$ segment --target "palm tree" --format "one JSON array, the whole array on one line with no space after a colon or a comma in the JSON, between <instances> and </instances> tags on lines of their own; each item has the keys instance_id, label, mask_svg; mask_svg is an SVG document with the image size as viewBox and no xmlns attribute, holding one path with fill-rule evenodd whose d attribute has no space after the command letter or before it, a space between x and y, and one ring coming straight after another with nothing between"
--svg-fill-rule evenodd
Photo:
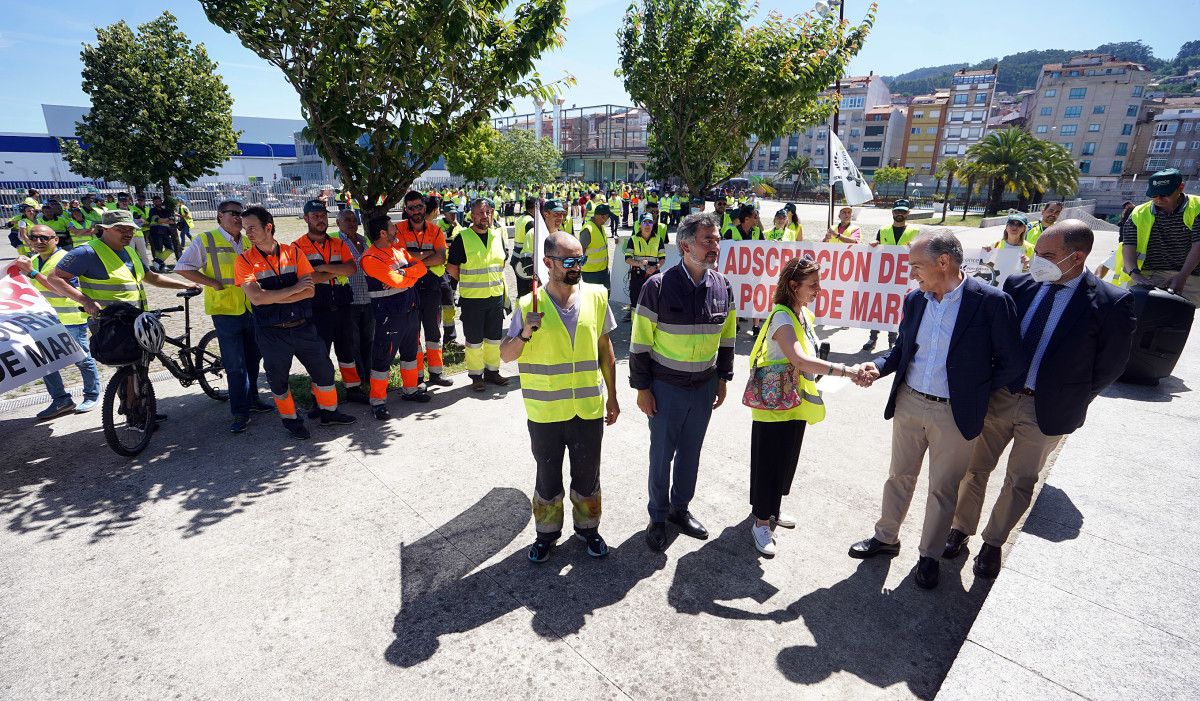
<instances>
[{"instance_id":1,"label":"palm tree","mask_svg":"<svg viewBox=\"0 0 1200 701\"><path fill-rule=\"evenodd\" d=\"M942 217L940 223L944 223L945 221L953 185L956 176L960 173L966 162L955 157L950 157L940 161L934 173L939 180L939 186L942 179L946 179L946 187L943 205Z\"/></svg>"},{"instance_id":2,"label":"palm tree","mask_svg":"<svg viewBox=\"0 0 1200 701\"><path fill-rule=\"evenodd\" d=\"M815 184L819 179L819 172L808 156L797 156L788 157L781 165L777 176L783 180L794 178L791 198L795 200L801 186L808 187Z\"/></svg>"},{"instance_id":3,"label":"palm tree","mask_svg":"<svg viewBox=\"0 0 1200 701\"><path fill-rule=\"evenodd\" d=\"M1069 197L1077 191L1080 172L1069 152L1061 146L1052 142L1040 141L1042 152L1040 159L1044 173L1044 187L1037 188L1032 194L1033 203L1040 203L1043 199L1046 192L1053 191L1061 198Z\"/></svg>"},{"instance_id":4,"label":"palm tree","mask_svg":"<svg viewBox=\"0 0 1200 701\"><path fill-rule=\"evenodd\" d=\"M980 141L970 147L967 154L972 161L988 168L988 198L986 208L986 214L995 214L999 209L1003 193L1006 189L1024 197L1045 186L1044 166L1040 157L1044 151L1039 142L1028 132L1018 128L1010 128L989 133Z\"/></svg>"}]
</instances>

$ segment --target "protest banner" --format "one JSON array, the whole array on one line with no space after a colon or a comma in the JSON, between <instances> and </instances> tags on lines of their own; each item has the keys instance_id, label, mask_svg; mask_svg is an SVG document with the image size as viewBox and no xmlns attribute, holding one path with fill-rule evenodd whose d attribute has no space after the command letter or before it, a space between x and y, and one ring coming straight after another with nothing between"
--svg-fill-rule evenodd
<instances>
[{"instance_id":1,"label":"protest banner","mask_svg":"<svg viewBox=\"0 0 1200 701\"><path fill-rule=\"evenodd\" d=\"M17 269L15 265L10 265L0 281L0 393L16 388L84 359L85 354L59 320L53 309L41 294Z\"/></svg>"}]
</instances>

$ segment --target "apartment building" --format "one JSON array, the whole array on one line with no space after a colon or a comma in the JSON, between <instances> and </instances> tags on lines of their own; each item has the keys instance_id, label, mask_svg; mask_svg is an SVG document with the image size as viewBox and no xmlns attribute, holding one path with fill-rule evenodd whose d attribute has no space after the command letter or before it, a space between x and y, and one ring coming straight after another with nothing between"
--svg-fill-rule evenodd
<instances>
[{"instance_id":1,"label":"apartment building","mask_svg":"<svg viewBox=\"0 0 1200 701\"><path fill-rule=\"evenodd\" d=\"M940 157L964 157L970 147L981 140L987 132L988 119L993 108L998 66L994 64L990 70L960 70L953 75L947 108L948 116L942 130L942 139L938 152Z\"/></svg>"},{"instance_id":2,"label":"apartment building","mask_svg":"<svg viewBox=\"0 0 1200 701\"><path fill-rule=\"evenodd\" d=\"M1044 64L1028 109L1028 127L1035 137L1060 144L1071 153L1081 171L1081 185L1087 186L1101 181L1118 179L1126 172L1138 118L1142 111L1146 86L1151 80L1151 73L1142 65L1101 54L1085 54L1060 64Z\"/></svg>"},{"instance_id":3,"label":"apartment building","mask_svg":"<svg viewBox=\"0 0 1200 701\"><path fill-rule=\"evenodd\" d=\"M1189 107L1166 108L1153 114L1150 119L1142 128L1136 151L1138 160L1130 163L1135 172L1148 175L1165 168L1177 168L1186 179L1200 175L1200 105Z\"/></svg>"},{"instance_id":4,"label":"apartment building","mask_svg":"<svg viewBox=\"0 0 1200 701\"><path fill-rule=\"evenodd\" d=\"M912 99L908 107L906 123L898 161L904 167L913 169L915 176L930 176L934 173L939 159L942 136L948 117L949 92L939 92L933 94L917 96Z\"/></svg>"}]
</instances>

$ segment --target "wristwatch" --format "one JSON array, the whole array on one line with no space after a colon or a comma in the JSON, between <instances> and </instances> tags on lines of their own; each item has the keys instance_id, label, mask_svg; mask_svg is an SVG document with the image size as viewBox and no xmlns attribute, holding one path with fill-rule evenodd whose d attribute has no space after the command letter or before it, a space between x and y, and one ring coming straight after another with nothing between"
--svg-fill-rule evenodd
<instances>
[{"instance_id":1,"label":"wristwatch","mask_svg":"<svg viewBox=\"0 0 1200 701\"><path fill-rule=\"evenodd\" d=\"M526 343L530 341L532 337L533 336L526 337L519 334L516 338L520 340L521 342Z\"/></svg>"}]
</instances>

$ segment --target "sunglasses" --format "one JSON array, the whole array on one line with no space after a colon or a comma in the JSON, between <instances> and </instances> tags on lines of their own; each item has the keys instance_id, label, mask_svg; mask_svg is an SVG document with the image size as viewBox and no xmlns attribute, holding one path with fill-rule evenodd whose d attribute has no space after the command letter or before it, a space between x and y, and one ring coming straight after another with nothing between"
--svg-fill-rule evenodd
<instances>
[{"instance_id":1,"label":"sunglasses","mask_svg":"<svg viewBox=\"0 0 1200 701\"><path fill-rule=\"evenodd\" d=\"M568 268L581 267L586 264L588 257L587 255L583 255L579 256L566 257L550 256L546 256L550 259L560 261L564 268Z\"/></svg>"},{"instance_id":2,"label":"sunglasses","mask_svg":"<svg viewBox=\"0 0 1200 701\"><path fill-rule=\"evenodd\" d=\"M243 215L241 211L230 210L220 211L220 214L230 215L239 218Z\"/></svg>"},{"instance_id":3,"label":"sunglasses","mask_svg":"<svg viewBox=\"0 0 1200 701\"><path fill-rule=\"evenodd\" d=\"M425 205L421 204L413 205L405 206L406 211L419 211L425 209Z\"/></svg>"},{"instance_id":4,"label":"sunglasses","mask_svg":"<svg viewBox=\"0 0 1200 701\"><path fill-rule=\"evenodd\" d=\"M48 242L59 237L55 236L32 235L27 236L31 241L44 242Z\"/></svg>"}]
</instances>

